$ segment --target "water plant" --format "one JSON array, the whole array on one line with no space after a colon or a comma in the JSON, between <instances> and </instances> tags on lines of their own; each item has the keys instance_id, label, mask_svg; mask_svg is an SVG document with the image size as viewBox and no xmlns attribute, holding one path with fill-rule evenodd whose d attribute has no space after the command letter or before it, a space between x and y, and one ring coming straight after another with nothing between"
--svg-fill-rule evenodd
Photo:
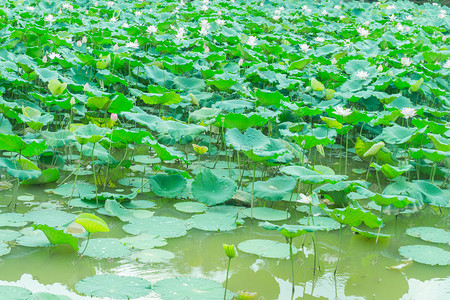
<instances>
[{"instance_id":1,"label":"water plant","mask_svg":"<svg viewBox=\"0 0 450 300\"><path fill-rule=\"evenodd\" d=\"M227 270L226 277L225 285L224 300L226 300L227 289L228 285L229 271L230 267L231 259L236 257L238 254L238 253L234 244L232 245L223 244L223 246L225 253L228 258Z\"/></svg>"}]
</instances>

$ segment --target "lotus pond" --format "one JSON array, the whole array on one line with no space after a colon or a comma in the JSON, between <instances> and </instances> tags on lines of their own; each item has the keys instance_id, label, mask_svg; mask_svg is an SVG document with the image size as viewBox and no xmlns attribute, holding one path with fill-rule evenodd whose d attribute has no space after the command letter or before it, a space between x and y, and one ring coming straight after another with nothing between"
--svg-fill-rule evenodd
<instances>
[{"instance_id":1,"label":"lotus pond","mask_svg":"<svg viewBox=\"0 0 450 300\"><path fill-rule=\"evenodd\" d=\"M448 48L450 8L435 3L419 5L406 1L367 3L352 1L142 1L66 1L0 0L0 299L446 299L450 297L449 167L450 147L450 52Z\"/></svg>"}]
</instances>

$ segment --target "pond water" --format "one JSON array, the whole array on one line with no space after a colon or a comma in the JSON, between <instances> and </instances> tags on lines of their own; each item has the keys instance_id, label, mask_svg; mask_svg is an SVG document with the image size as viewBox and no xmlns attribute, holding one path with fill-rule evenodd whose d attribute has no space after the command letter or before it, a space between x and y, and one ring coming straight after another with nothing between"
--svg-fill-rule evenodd
<instances>
[{"instance_id":1,"label":"pond water","mask_svg":"<svg viewBox=\"0 0 450 300\"><path fill-rule=\"evenodd\" d=\"M333 274L338 255L339 241L339 230L315 233L318 244L320 267L314 276L314 253L311 234L295 238L293 244L300 250L294 257L295 299L447 299L450 294L450 266L430 266L414 262L401 270L388 268L402 263L402 257L397 253L400 246L411 244L433 244L406 235L405 228L422 226L449 228L448 209L441 212L428 207L418 214L400 215L396 221L394 216L385 217L385 226L380 232L392 236L389 240L380 239L375 251L375 241L355 234L348 228L343 229L341 257L336 278ZM191 229L182 237L167 239L168 244L159 248L172 252L174 257L162 263L142 263L129 258L109 259L97 259L81 256L65 245L53 247L34 248L24 247L10 242L11 252L2 258L0 266L0 284L22 286L34 292L45 291L78 299L86 298L75 292L75 284L82 279L97 274L112 274L142 277L154 283L162 279L180 276L188 276L212 279L221 282L225 282L227 260L221 244L237 244L250 239L264 239L285 242L285 238L276 231L268 231L258 226L258 221L246 218L244 224L233 231L213 232ZM291 299L291 267L289 259L264 258L238 250L239 255L231 261L230 277L228 287L230 291L247 290L258 294L257 299ZM16 212L23 213L32 209L55 208L74 213L91 212L95 210L75 207L67 209L61 196L45 193L40 188L20 187L17 195L34 195L34 201L17 201ZM180 200L152 199L156 206L147 210L155 212L154 216L165 216L187 219L193 214L180 212L172 206ZM121 229L124 223L113 217L102 216L112 230L107 233L95 233L91 238L121 238L129 235ZM291 209L292 216L288 223L292 224L307 214ZM0 193L1 205L6 206L11 198L11 192ZM159 294L153 293L141 299L160 299ZM149 200L143 193L135 199ZM446 250L447 245L434 244ZM8 211L3 207L2 212Z\"/></svg>"}]
</instances>

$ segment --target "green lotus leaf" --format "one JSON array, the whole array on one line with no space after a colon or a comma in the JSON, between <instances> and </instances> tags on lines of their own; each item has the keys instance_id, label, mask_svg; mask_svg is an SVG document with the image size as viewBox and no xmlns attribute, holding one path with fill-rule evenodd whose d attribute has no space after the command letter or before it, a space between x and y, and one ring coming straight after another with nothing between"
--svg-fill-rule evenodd
<instances>
[{"instance_id":1,"label":"green lotus leaf","mask_svg":"<svg viewBox=\"0 0 450 300\"><path fill-rule=\"evenodd\" d=\"M179 95L172 91L161 94L152 94L154 95L148 94L149 95L143 94L142 93L141 98L146 104L153 105L158 105L156 104L165 105L169 105L181 103L182 99Z\"/></svg>"},{"instance_id":2,"label":"green lotus leaf","mask_svg":"<svg viewBox=\"0 0 450 300\"><path fill-rule=\"evenodd\" d=\"M242 214L243 214L248 217L252 217L259 220L272 221L277 221L284 220L290 217L290 213L286 212L287 211L278 210L266 207L254 207L252 211L251 208L247 208L242 210Z\"/></svg>"},{"instance_id":3,"label":"green lotus leaf","mask_svg":"<svg viewBox=\"0 0 450 300\"><path fill-rule=\"evenodd\" d=\"M205 299L214 300L220 300L224 299L224 294L225 290L221 283L209 279L188 277L178 277L174 278L164 279L153 284L153 291L161 295L162 299L169 300L178 300L181 295L191 300L201 300ZM228 292L227 300L229 300L234 296Z\"/></svg>"},{"instance_id":4,"label":"green lotus leaf","mask_svg":"<svg viewBox=\"0 0 450 300\"><path fill-rule=\"evenodd\" d=\"M327 215L337 222L344 225L349 225L354 227L359 226L363 221L369 228L379 227L382 221L375 215L369 211L367 211L359 207L348 206L344 208L339 208L331 209L327 208L325 204L319 204L319 207L321 207Z\"/></svg>"},{"instance_id":5,"label":"green lotus leaf","mask_svg":"<svg viewBox=\"0 0 450 300\"><path fill-rule=\"evenodd\" d=\"M41 132L41 136L45 139L45 143L50 147L57 148L69 145L72 141L71 142L70 138L73 134L68 130L60 130L56 132L45 131Z\"/></svg>"},{"instance_id":6,"label":"green lotus leaf","mask_svg":"<svg viewBox=\"0 0 450 300\"><path fill-rule=\"evenodd\" d=\"M444 192L444 191L435 185L429 182L422 180L413 180L412 183L413 183L415 188L420 191L424 198L423 197L423 202L426 203L437 206L447 206L449 202L449 199Z\"/></svg>"},{"instance_id":7,"label":"green lotus leaf","mask_svg":"<svg viewBox=\"0 0 450 300\"><path fill-rule=\"evenodd\" d=\"M388 164L384 164L381 166L376 163L372 162L370 166L375 168L377 171L381 171L387 178L393 179L401 175L405 172L411 171L413 169L413 165L409 165L397 167L392 166Z\"/></svg>"},{"instance_id":8,"label":"green lotus leaf","mask_svg":"<svg viewBox=\"0 0 450 300\"><path fill-rule=\"evenodd\" d=\"M143 142L151 147L156 153L159 158L163 161L176 159L180 159L184 161L185 161L183 152L175 150L171 148L160 144L156 141L152 140L148 137L143 138Z\"/></svg>"},{"instance_id":9,"label":"green lotus leaf","mask_svg":"<svg viewBox=\"0 0 450 300\"><path fill-rule=\"evenodd\" d=\"M362 230L355 227L351 227L351 229L355 234L363 236L369 239L375 239L379 238L384 239L382 238L387 239L391 237L391 235L385 234L379 234L376 232L371 232Z\"/></svg>"},{"instance_id":10,"label":"green lotus leaf","mask_svg":"<svg viewBox=\"0 0 450 300\"><path fill-rule=\"evenodd\" d=\"M149 183L154 193L159 196L167 198L173 198L180 194L185 190L187 181L182 175L178 174L174 174L170 175L166 174L157 174L149 177Z\"/></svg>"},{"instance_id":11,"label":"green lotus leaf","mask_svg":"<svg viewBox=\"0 0 450 300\"><path fill-rule=\"evenodd\" d=\"M269 258L276 258L281 259L288 258L290 254L289 249L289 244L285 243L281 243L276 241L263 239L253 239L251 240L247 240L239 244L238 247L242 252L253 254L264 257ZM299 251L293 246L292 249L294 255Z\"/></svg>"},{"instance_id":12,"label":"green lotus leaf","mask_svg":"<svg viewBox=\"0 0 450 300\"><path fill-rule=\"evenodd\" d=\"M4 299L15 300L26 300L31 298L33 293L29 290L22 287L16 286L4 285L0 285L0 298Z\"/></svg>"},{"instance_id":13,"label":"green lotus leaf","mask_svg":"<svg viewBox=\"0 0 450 300\"><path fill-rule=\"evenodd\" d=\"M213 125L220 127L223 125L226 128L235 128L241 131L249 129L250 127L259 126L264 126L268 121L268 119L258 114L251 114L229 113L230 114L223 115L221 114L216 117L216 123Z\"/></svg>"},{"instance_id":14,"label":"green lotus leaf","mask_svg":"<svg viewBox=\"0 0 450 300\"><path fill-rule=\"evenodd\" d=\"M399 208L403 208L409 204L416 202L416 200L412 198L405 196L396 195L374 194L374 195L369 197L369 199L373 201L378 205L383 207L385 206L392 205L395 207Z\"/></svg>"},{"instance_id":15,"label":"green lotus leaf","mask_svg":"<svg viewBox=\"0 0 450 300\"><path fill-rule=\"evenodd\" d=\"M174 258L176 256L171 252L166 250L158 249L144 249L144 250L137 252L133 253L130 257L131 260L141 263L159 263L166 262L169 260Z\"/></svg>"},{"instance_id":16,"label":"green lotus leaf","mask_svg":"<svg viewBox=\"0 0 450 300\"><path fill-rule=\"evenodd\" d=\"M152 216L154 217L143 219L135 219L130 221L130 223L123 226L123 230L128 233L135 235L146 233L159 236L165 238L171 238L180 237L186 235L189 228L184 220L179 219L170 217L156 216Z\"/></svg>"},{"instance_id":17,"label":"green lotus leaf","mask_svg":"<svg viewBox=\"0 0 450 300\"><path fill-rule=\"evenodd\" d=\"M423 264L434 265L450 265L450 252L437 247L424 245L409 245L400 247L398 251L400 255L406 258L410 258L415 261Z\"/></svg>"},{"instance_id":18,"label":"green lotus leaf","mask_svg":"<svg viewBox=\"0 0 450 300\"><path fill-rule=\"evenodd\" d=\"M90 239L88 244L86 240L82 242L79 252L84 251L83 255L99 259L118 258L127 256L131 254L129 247L120 242L120 240L112 238L99 238L95 239Z\"/></svg>"},{"instance_id":19,"label":"green lotus leaf","mask_svg":"<svg viewBox=\"0 0 450 300\"><path fill-rule=\"evenodd\" d=\"M175 204L174 203L174 208L178 210L179 211L187 213L202 213L206 211L207 207L205 204L197 202L179 202Z\"/></svg>"},{"instance_id":20,"label":"green lotus leaf","mask_svg":"<svg viewBox=\"0 0 450 300\"><path fill-rule=\"evenodd\" d=\"M236 215L226 214L222 213L208 212L204 214L198 214L193 216L189 219L185 221L190 227L206 231L213 231L217 232L224 231L230 231L236 229L238 224L236 223L243 223L243 220L237 219Z\"/></svg>"},{"instance_id":21,"label":"green lotus leaf","mask_svg":"<svg viewBox=\"0 0 450 300\"><path fill-rule=\"evenodd\" d=\"M287 166L280 168L280 171L285 174L292 176L296 178L301 182L308 184L314 184L327 183L325 182L331 183L335 183L339 182L348 178L348 176L344 175L324 175L312 170L299 166Z\"/></svg>"},{"instance_id":22,"label":"green lotus leaf","mask_svg":"<svg viewBox=\"0 0 450 300\"><path fill-rule=\"evenodd\" d=\"M281 101L289 101L289 97L287 97L283 95L278 91L273 92L265 90L262 90L258 89L255 94L257 99L258 99L258 104L266 106L272 106L272 105L278 108L281 106Z\"/></svg>"},{"instance_id":23,"label":"green lotus leaf","mask_svg":"<svg viewBox=\"0 0 450 300\"><path fill-rule=\"evenodd\" d=\"M109 228L106 222L102 219L94 215L87 213L84 213L80 214L76 217L75 222L83 226L87 232L91 233L102 232L109 232Z\"/></svg>"},{"instance_id":24,"label":"green lotus leaf","mask_svg":"<svg viewBox=\"0 0 450 300\"><path fill-rule=\"evenodd\" d=\"M319 216L316 216L312 217L305 217L298 220L298 223L303 226L312 226L320 228L317 230L327 230L325 231L338 230L340 227L340 223L337 222L331 218L327 217Z\"/></svg>"},{"instance_id":25,"label":"green lotus leaf","mask_svg":"<svg viewBox=\"0 0 450 300\"><path fill-rule=\"evenodd\" d=\"M272 201L278 201L282 199L286 194L291 192L295 187L297 182L294 178L287 176L277 176L270 179L266 181L258 181L254 183L254 193L255 197L256 197ZM249 184L248 191L251 192L251 187Z\"/></svg>"},{"instance_id":26,"label":"green lotus leaf","mask_svg":"<svg viewBox=\"0 0 450 300\"><path fill-rule=\"evenodd\" d=\"M201 173L198 174L192 184L192 193L196 200L202 203L209 205L216 205L225 202L230 199L235 193L237 188L237 184L232 180L228 178L224 177L217 177L212 171L208 169L204 169Z\"/></svg>"},{"instance_id":27,"label":"green lotus leaf","mask_svg":"<svg viewBox=\"0 0 450 300\"><path fill-rule=\"evenodd\" d=\"M122 238L120 241L126 245L134 249L142 249L140 250L150 249L156 247L161 247L167 245L167 241L166 239L159 236L146 233L142 234L141 234L134 236Z\"/></svg>"},{"instance_id":28,"label":"green lotus leaf","mask_svg":"<svg viewBox=\"0 0 450 300\"><path fill-rule=\"evenodd\" d=\"M450 153L442 151L431 149L419 148L421 149L415 148L409 148L408 151L412 158L417 159L424 157L430 160L434 163L436 163L440 162L444 160L448 157L450 157Z\"/></svg>"},{"instance_id":29,"label":"green lotus leaf","mask_svg":"<svg viewBox=\"0 0 450 300\"><path fill-rule=\"evenodd\" d=\"M0 150L17 152L18 153L20 152L24 156L32 156L41 154L47 147L45 141L39 142L33 141L29 143L25 141L20 137L14 134L10 135L0 133Z\"/></svg>"},{"instance_id":30,"label":"green lotus leaf","mask_svg":"<svg viewBox=\"0 0 450 300\"><path fill-rule=\"evenodd\" d=\"M59 80L55 79L51 79L48 84L48 88L52 94L53 96L57 96L63 93L67 86L67 83L61 83Z\"/></svg>"},{"instance_id":31,"label":"green lotus leaf","mask_svg":"<svg viewBox=\"0 0 450 300\"><path fill-rule=\"evenodd\" d=\"M406 230L406 234L415 237L417 237L423 240L435 243L440 243L450 245L450 232L446 230L438 228L432 227L412 227L414 228L409 228Z\"/></svg>"},{"instance_id":32,"label":"green lotus leaf","mask_svg":"<svg viewBox=\"0 0 450 300\"><path fill-rule=\"evenodd\" d=\"M151 291L151 285L148 281L138 277L111 275L96 275L90 277L84 278L75 285L75 289L80 293L90 297L108 297L114 299L133 299L147 296Z\"/></svg>"},{"instance_id":33,"label":"green lotus leaf","mask_svg":"<svg viewBox=\"0 0 450 300\"><path fill-rule=\"evenodd\" d=\"M321 126L313 129L308 129L303 133L295 135L292 135L292 139L299 145L304 149L309 149L314 147L318 145L322 145L324 146L335 143L335 138L337 135L336 129L329 129L325 126Z\"/></svg>"},{"instance_id":34,"label":"green lotus leaf","mask_svg":"<svg viewBox=\"0 0 450 300\"><path fill-rule=\"evenodd\" d=\"M247 151L255 149L263 149L269 145L270 139L258 130L251 128L247 129L244 134L241 134L239 130L235 128L227 131L225 135L225 140L227 145L230 146L230 145L237 151Z\"/></svg>"},{"instance_id":35,"label":"green lotus leaf","mask_svg":"<svg viewBox=\"0 0 450 300\"><path fill-rule=\"evenodd\" d=\"M446 152L450 151L450 139L448 139L436 134L432 134L430 133L428 134L427 135L429 139L430 139L437 150Z\"/></svg>"},{"instance_id":36,"label":"green lotus leaf","mask_svg":"<svg viewBox=\"0 0 450 300\"><path fill-rule=\"evenodd\" d=\"M221 91L227 91L233 86L238 83L238 82L230 78L228 79L224 79L221 78L217 79L207 80L206 83L209 86L213 86L215 87Z\"/></svg>"},{"instance_id":37,"label":"green lotus leaf","mask_svg":"<svg viewBox=\"0 0 450 300\"><path fill-rule=\"evenodd\" d=\"M104 110L106 111L109 107L111 105L111 101L108 97L104 96L97 96L93 97L89 97L87 100L87 106L91 109Z\"/></svg>"},{"instance_id":38,"label":"green lotus leaf","mask_svg":"<svg viewBox=\"0 0 450 300\"><path fill-rule=\"evenodd\" d=\"M103 128L91 123L87 124L89 125L84 125L77 128L74 132L75 137L79 144L84 145L88 143L94 143L92 144L99 142L106 135L107 131L107 129Z\"/></svg>"},{"instance_id":39,"label":"green lotus leaf","mask_svg":"<svg viewBox=\"0 0 450 300\"><path fill-rule=\"evenodd\" d=\"M33 228L42 231L52 245L62 244L66 244L70 246L76 251L78 251L79 247L78 246L78 239L74 237L70 234L64 232L64 230L58 230L52 227L50 227L46 225L37 225L37 226L33 224Z\"/></svg>"}]
</instances>

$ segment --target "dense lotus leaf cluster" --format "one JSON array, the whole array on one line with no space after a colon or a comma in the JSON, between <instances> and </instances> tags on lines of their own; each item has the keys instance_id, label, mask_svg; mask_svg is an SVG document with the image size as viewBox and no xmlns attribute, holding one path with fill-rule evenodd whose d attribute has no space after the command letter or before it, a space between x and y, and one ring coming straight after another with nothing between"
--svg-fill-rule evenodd
<instances>
[{"instance_id":1,"label":"dense lotus leaf cluster","mask_svg":"<svg viewBox=\"0 0 450 300\"><path fill-rule=\"evenodd\" d=\"M145 263L165 262L175 257L173 253L152 247L166 244L166 239L181 237L194 229L217 232L235 230L253 219L288 223L293 211L306 212L308 216L300 219L300 225L286 225L285 232L311 225L326 231L349 225L355 233L370 238L390 237L380 233L383 217L390 214L409 213L432 206L441 210L449 207L450 107L450 9L446 6L403 2L281 1L208 0L180 1L127 0L107 1L70 0L66 1L0 0L0 194L25 185L45 186L52 195L74 207L119 219L125 232L136 237L126 239L100 238L80 243L67 230L76 216L61 209L35 209L25 214L8 211L0 213L0 227L17 227L16 235L5 232L0 255L9 255L11 238L25 247L41 247L65 243L77 250L86 248L86 256L105 258L127 257ZM277 241L253 238L239 244L241 251L266 257L292 257L298 250ZM179 202L174 206L185 219L153 214L154 202L146 201L149 195L156 198L187 199L197 202ZM443 249L417 246L401 247L400 254L422 263ZM186 294L194 293L201 280L184 278L163 280L154 286L157 292L170 298L166 285L186 282ZM90 287L111 277L90 277L76 288L87 295L116 296L108 288L93 292ZM214 298L224 291L213 282L209 291ZM363 224L378 228L378 234L353 227ZM108 225L102 221L97 229L88 232L107 231ZM143 296L150 289L146 282L140 282ZM123 297L142 296L125 291ZM124 193L112 191L111 187L120 187ZM430 264L448 264L448 261L435 261ZM8 206L14 207L16 192Z\"/></svg>"}]
</instances>

